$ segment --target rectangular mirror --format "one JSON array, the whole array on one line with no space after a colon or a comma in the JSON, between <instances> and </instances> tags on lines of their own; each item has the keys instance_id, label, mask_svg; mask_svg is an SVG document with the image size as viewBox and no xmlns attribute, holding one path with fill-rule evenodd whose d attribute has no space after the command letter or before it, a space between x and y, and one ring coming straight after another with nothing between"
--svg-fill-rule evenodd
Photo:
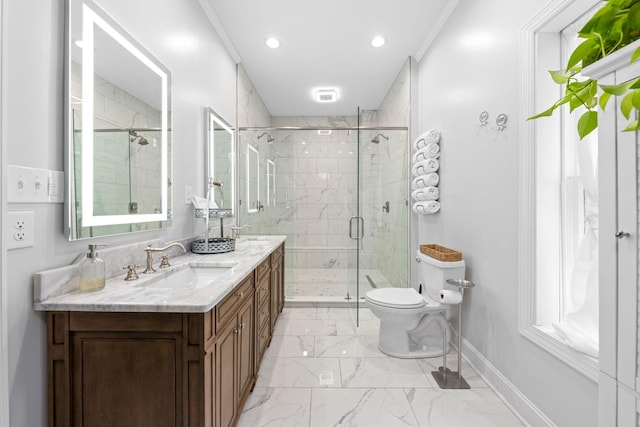
<instances>
[{"instance_id":1,"label":"rectangular mirror","mask_svg":"<svg viewBox=\"0 0 640 427\"><path fill-rule=\"evenodd\" d=\"M235 187L234 183L235 171L235 133L232 127L211 108L205 108L205 116L207 124L207 131L205 185L205 189L209 188L209 182L213 181L221 184L214 188L211 196L219 209L234 209L235 203Z\"/></svg>"},{"instance_id":2,"label":"rectangular mirror","mask_svg":"<svg viewBox=\"0 0 640 427\"><path fill-rule=\"evenodd\" d=\"M170 173L170 102L171 72L99 6L91 0L68 0L66 77L67 91L66 129L67 141L67 226L69 238L76 239L161 228L169 225L171 208Z\"/></svg>"},{"instance_id":3,"label":"rectangular mirror","mask_svg":"<svg viewBox=\"0 0 640 427\"><path fill-rule=\"evenodd\" d=\"M259 152L253 145L247 144L246 174L247 196L247 213L255 213L260 210L259 191L260 182L259 175L260 170L259 159Z\"/></svg>"}]
</instances>

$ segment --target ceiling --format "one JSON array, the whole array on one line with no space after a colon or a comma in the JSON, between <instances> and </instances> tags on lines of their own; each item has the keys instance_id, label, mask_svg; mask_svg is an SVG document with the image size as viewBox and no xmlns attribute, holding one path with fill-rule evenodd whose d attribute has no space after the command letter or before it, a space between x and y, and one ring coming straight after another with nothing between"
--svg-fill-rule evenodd
<instances>
[{"instance_id":1,"label":"ceiling","mask_svg":"<svg viewBox=\"0 0 640 427\"><path fill-rule=\"evenodd\" d=\"M357 105L362 109L377 109L409 56L420 58L458 2L451 0L220 0L199 0L233 58L241 63L272 116L310 116L355 115ZM337 88L339 101L333 103L318 103L313 100L313 90L326 87ZM282 44L278 49L267 48L264 41L269 36L276 36ZM387 41L381 48L373 48L370 43L375 35L383 35Z\"/></svg>"}]
</instances>

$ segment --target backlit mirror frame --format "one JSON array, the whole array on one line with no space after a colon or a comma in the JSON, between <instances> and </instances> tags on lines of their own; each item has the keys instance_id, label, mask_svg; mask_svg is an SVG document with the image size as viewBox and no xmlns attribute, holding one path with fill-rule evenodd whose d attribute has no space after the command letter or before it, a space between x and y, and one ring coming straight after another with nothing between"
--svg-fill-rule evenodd
<instances>
[{"instance_id":1,"label":"backlit mirror frame","mask_svg":"<svg viewBox=\"0 0 640 427\"><path fill-rule=\"evenodd\" d=\"M232 217L235 213L235 181L236 177L235 166L235 132L231 125L220 116L210 107L205 107L206 137L205 158L206 162L205 167L205 198L209 183L211 178L214 181L223 181L224 184L222 190L225 196L224 205L218 208L233 209ZM229 169L225 172L220 172L216 170L216 163L220 164L220 159L216 157L222 153L225 155ZM216 191L212 189L213 193L211 197L215 197ZM220 136L220 133L225 133L223 140ZM221 179L222 176L228 177L228 180ZM228 147L224 146L228 143Z\"/></svg>"},{"instance_id":2,"label":"backlit mirror frame","mask_svg":"<svg viewBox=\"0 0 640 427\"><path fill-rule=\"evenodd\" d=\"M150 227L150 229L160 228L168 225L170 206L168 202L170 181L169 170L170 106L171 72L139 42L92 0L67 0L66 78L66 124L65 131L67 152L66 161L67 191L66 198L68 219L66 225L70 240L84 238L75 228L73 211L76 206L74 192L81 190L82 227L94 227L158 222L157 226ZM94 212L94 119L94 35L96 28L103 31L159 78L161 95L160 124L160 182L159 207L155 213L99 215ZM82 98L81 162L82 180L80 189L75 188L73 106L71 96L72 50L77 41L72 30L78 27L77 19L81 19L82 37L82 53L81 76ZM82 8L81 15L75 8ZM101 236L111 233L95 233Z\"/></svg>"}]
</instances>

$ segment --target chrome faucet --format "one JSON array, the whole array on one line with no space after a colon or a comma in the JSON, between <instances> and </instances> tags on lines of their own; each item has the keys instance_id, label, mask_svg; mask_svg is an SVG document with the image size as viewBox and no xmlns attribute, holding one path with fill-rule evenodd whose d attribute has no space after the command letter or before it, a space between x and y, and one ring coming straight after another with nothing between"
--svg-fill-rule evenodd
<instances>
[{"instance_id":1,"label":"chrome faucet","mask_svg":"<svg viewBox=\"0 0 640 427\"><path fill-rule=\"evenodd\" d=\"M231 238L234 239L239 239L240 237L240 230L246 227L250 229L250 225L248 224L244 224L246 225L238 226L232 226L231 229L232 235L231 233Z\"/></svg>"},{"instance_id":2,"label":"chrome faucet","mask_svg":"<svg viewBox=\"0 0 640 427\"><path fill-rule=\"evenodd\" d=\"M147 274L152 273L156 271L153 267L153 258L152 254L155 252L162 252L169 249L173 247L179 247L182 251L182 253L186 253L186 249L182 244L178 242L174 242L162 248L153 248L150 244L144 249L146 253L146 268L142 273ZM166 267L170 266L168 262L168 258L164 258L162 267Z\"/></svg>"}]
</instances>

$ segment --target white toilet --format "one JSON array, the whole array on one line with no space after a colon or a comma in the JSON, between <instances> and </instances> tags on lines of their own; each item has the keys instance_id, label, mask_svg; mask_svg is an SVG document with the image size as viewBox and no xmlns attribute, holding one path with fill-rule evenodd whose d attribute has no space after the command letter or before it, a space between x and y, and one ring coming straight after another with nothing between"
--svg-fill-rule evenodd
<instances>
[{"instance_id":1,"label":"white toilet","mask_svg":"<svg viewBox=\"0 0 640 427\"><path fill-rule=\"evenodd\" d=\"M381 288L368 291L365 299L372 313L380 319L379 349L385 354L400 358L421 358L442 356L443 344L443 330L446 335L447 351L449 343L450 331L445 315L448 305L440 303L440 290L445 289L455 289L446 283L447 278L463 279L465 274L465 261L443 262L417 251L416 259L419 263L420 282L417 287L422 290L421 294L414 288Z\"/></svg>"}]
</instances>

